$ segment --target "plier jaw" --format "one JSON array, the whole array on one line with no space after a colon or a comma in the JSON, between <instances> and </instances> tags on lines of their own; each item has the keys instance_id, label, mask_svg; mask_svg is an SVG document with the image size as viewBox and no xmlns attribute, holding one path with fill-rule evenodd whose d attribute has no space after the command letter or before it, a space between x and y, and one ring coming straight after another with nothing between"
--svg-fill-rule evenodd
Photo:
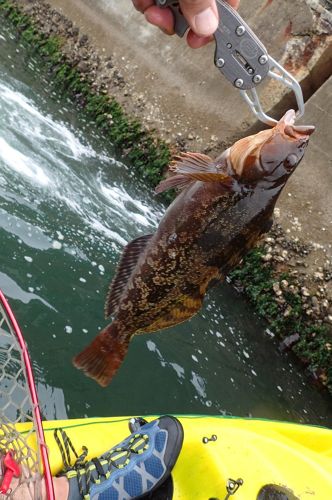
<instances>
[{"instance_id":1,"label":"plier jaw","mask_svg":"<svg viewBox=\"0 0 332 500\"><path fill-rule=\"evenodd\" d=\"M268 56L268 65L269 69L267 76L280 82L294 92L297 104L296 120L300 118L304 115L304 109L305 109L302 89L298 81L277 62L270 56ZM247 103L255 115L260 121L269 125L273 126L278 122L276 120L265 113L260 102L256 88L252 87L251 89L245 90L240 90L241 95Z\"/></svg>"},{"instance_id":2,"label":"plier jaw","mask_svg":"<svg viewBox=\"0 0 332 500\"><path fill-rule=\"evenodd\" d=\"M254 115L261 121L272 126L276 123L276 120L264 112L256 88L268 77L278 81L294 92L297 104L297 119L304 115L304 101L301 87L297 80L269 55L265 47L259 39L236 11L227 3L222 0L217 0L217 5L219 16L219 24L214 36L216 44L214 62L217 68L233 86L239 90L241 95L249 106ZM182 13L178 2L173 0L156 0L156 5L163 7L170 7L174 15L175 31L180 37L184 36L189 26Z\"/></svg>"}]
</instances>

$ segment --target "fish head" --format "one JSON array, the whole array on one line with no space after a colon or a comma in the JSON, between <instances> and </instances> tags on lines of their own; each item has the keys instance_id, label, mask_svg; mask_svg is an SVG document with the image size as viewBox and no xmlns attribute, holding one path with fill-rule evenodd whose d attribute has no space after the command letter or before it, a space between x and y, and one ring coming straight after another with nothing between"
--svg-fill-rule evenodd
<instances>
[{"instance_id":1,"label":"fish head","mask_svg":"<svg viewBox=\"0 0 332 500\"><path fill-rule=\"evenodd\" d=\"M238 141L230 150L230 158L233 169L241 182L246 183L257 183L261 181L277 184L284 184L289 176L292 174L302 159L309 141L309 137L314 131L316 127L310 126L295 126L295 110L289 110L279 122L272 128Z\"/></svg>"},{"instance_id":2,"label":"fish head","mask_svg":"<svg viewBox=\"0 0 332 500\"><path fill-rule=\"evenodd\" d=\"M260 162L262 170L264 174L264 178L270 182L274 181L279 182L286 181L288 177L292 174L303 158L306 148L309 142L309 138L316 128L312 126L295 126L295 110L289 110L273 129L273 134L262 146L260 152Z\"/></svg>"}]
</instances>

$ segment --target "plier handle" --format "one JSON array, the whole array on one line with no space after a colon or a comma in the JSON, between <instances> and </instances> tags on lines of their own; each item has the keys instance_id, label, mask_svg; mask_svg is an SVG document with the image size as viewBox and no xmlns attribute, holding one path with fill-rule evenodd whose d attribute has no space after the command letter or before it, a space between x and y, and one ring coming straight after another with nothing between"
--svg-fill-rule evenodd
<instances>
[{"instance_id":1,"label":"plier handle","mask_svg":"<svg viewBox=\"0 0 332 500\"><path fill-rule=\"evenodd\" d=\"M230 83L239 90L242 96L258 119L269 125L274 125L277 121L266 114L262 108L256 88L268 77L277 80L294 92L298 106L297 119L304 115L304 101L301 87L297 80L269 55L264 45L236 11L226 2L222 0L216 0L219 16L219 24L214 36L216 45L214 59L214 64ZM173 12L175 24L175 32L182 38L190 26L181 11L178 1L170 0L155 0L156 5L163 8L169 7Z\"/></svg>"}]
</instances>

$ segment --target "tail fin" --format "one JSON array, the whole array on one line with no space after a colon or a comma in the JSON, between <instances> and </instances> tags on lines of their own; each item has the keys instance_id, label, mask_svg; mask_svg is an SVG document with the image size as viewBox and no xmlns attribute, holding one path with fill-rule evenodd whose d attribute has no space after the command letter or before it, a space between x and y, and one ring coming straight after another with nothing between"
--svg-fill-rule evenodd
<instances>
[{"instance_id":1,"label":"tail fin","mask_svg":"<svg viewBox=\"0 0 332 500\"><path fill-rule=\"evenodd\" d=\"M76 368L83 370L86 375L92 378L103 387L107 386L121 365L127 352L129 343L129 338L123 339L119 336L115 336L112 331L112 324L103 330L92 342L91 344L73 359L73 363Z\"/></svg>"}]
</instances>

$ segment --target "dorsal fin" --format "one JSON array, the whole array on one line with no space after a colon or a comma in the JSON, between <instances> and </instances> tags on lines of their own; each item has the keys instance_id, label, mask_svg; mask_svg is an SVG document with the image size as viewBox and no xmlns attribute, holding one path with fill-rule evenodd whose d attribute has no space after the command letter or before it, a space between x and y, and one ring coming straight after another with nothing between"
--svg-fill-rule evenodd
<instances>
[{"instance_id":1,"label":"dorsal fin","mask_svg":"<svg viewBox=\"0 0 332 500\"><path fill-rule=\"evenodd\" d=\"M180 155L176 156L170 165L169 170L174 175L161 182L156 188L156 193L160 193L168 189L173 188L183 189L195 181L212 182L219 182L223 184L228 188L232 185L233 179L222 170L221 167L224 163L224 159L217 162L211 159L209 156L198 153L181 153Z\"/></svg>"},{"instance_id":2,"label":"dorsal fin","mask_svg":"<svg viewBox=\"0 0 332 500\"><path fill-rule=\"evenodd\" d=\"M170 170L175 171L180 167L186 167L190 170L210 171L212 166L213 172L216 165L213 159L209 156L204 154L198 153L182 152L174 157L170 165Z\"/></svg>"},{"instance_id":3,"label":"dorsal fin","mask_svg":"<svg viewBox=\"0 0 332 500\"><path fill-rule=\"evenodd\" d=\"M131 274L136 265L140 255L144 250L148 242L153 235L149 234L137 238L127 244L123 251L117 270L116 274L110 285L105 304L105 318L107 318L117 310L119 300Z\"/></svg>"}]
</instances>

